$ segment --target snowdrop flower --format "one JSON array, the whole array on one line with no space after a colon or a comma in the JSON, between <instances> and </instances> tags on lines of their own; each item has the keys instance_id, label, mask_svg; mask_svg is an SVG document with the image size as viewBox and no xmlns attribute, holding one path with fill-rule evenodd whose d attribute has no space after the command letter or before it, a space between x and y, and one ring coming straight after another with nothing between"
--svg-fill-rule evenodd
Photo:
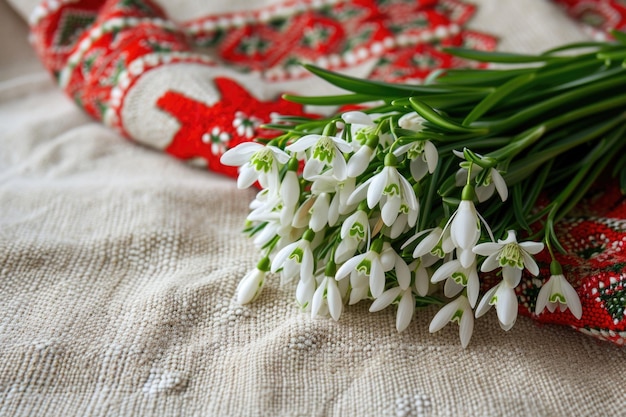
<instances>
[{"instance_id":1,"label":"snowdrop flower","mask_svg":"<svg viewBox=\"0 0 626 417\"><path fill-rule=\"evenodd\" d=\"M260 294L262 290L266 274L269 269L269 260L267 257L259 261L256 268L248 272L239 283L237 289L237 302L242 305L254 301Z\"/></svg>"},{"instance_id":2,"label":"snowdrop flower","mask_svg":"<svg viewBox=\"0 0 626 417\"><path fill-rule=\"evenodd\" d=\"M442 258L448 253L452 252L454 249L454 245L451 240L449 228L442 229L441 227L434 227L436 228L426 229L418 233L406 241L402 246L402 250L411 243L422 236L427 235L418 243L413 252L413 258L421 258L427 255L433 255Z\"/></svg>"},{"instance_id":3,"label":"snowdrop flower","mask_svg":"<svg viewBox=\"0 0 626 417\"><path fill-rule=\"evenodd\" d=\"M497 191L502 201L506 201L508 197L508 187L504 179L501 174L497 169L492 167L489 171L482 183L478 184L475 190L478 201L483 202L489 199ZM467 183L468 169L462 166L457 172L455 176L455 181L457 186L461 186ZM484 170L481 166L474 164L472 166L471 180L473 180ZM465 155L461 152L453 151L456 156L465 159Z\"/></svg>"},{"instance_id":4,"label":"snowdrop flower","mask_svg":"<svg viewBox=\"0 0 626 417\"><path fill-rule=\"evenodd\" d=\"M556 261L553 261L550 268L551 272L551 276L547 282L543 285L537 297L535 311L537 315L541 314L546 307L550 312L554 312L557 307L562 311L569 309L574 316L579 320L582 316L582 307L580 299L576 291L563 275L561 267Z\"/></svg>"},{"instance_id":5,"label":"snowdrop flower","mask_svg":"<svg viewBox=\"0 0 626 417\"><path fill-rule=\"evenodd\" d=\"M402 205L405 205L410 210L416 211L419 210L418 202L413 189L409 182L399 173L395 165L397 160L393 154L388 154L385 159L385 165L380 173L378 173L356 188L348 200L349 204L357 203L361 201L365 198L370 209L379 204L382 218L385 225L392 226L397 217Z\"/></svg>"},{"instance_id":6,"label":"snowdrop flower","mask_svg":"<svg viewBox=\"0 0 626 417\"><path fill-rule=\"evenodd\" d=\"M283 283L289 282L295 278L299 273L301 279L304 280L313 277L315 263L311 246L311 243L316 235L311 229L304 233L301 239L286 246L278 252L271 263L270 271L276 272L282 268L281 279Z\"/></svg>"},{"instance_id":7,"label":"snowdrop flower","mask_svg":"<svg viewBox=\"0 0 626 417\"><path fill-rule=\"evenodd\" d=\"M382 293L371 305L369 311L372 312L377 312L384 309L394 302L399 299L398 304L396 318L396 329L400 332L406 329L412 320L415 308L415 298L410 288L404 289L397 287L393 287Z\"/></svg>"},{"instance_id":8,"label":"snowdrop flower","mask_svg":"<svg viewBox=\"0 0 626 417\"><path fill-rule=\"evenodd\" d=\"M427 121L424 118L415 112L405 113L398 121L398 124L401 128L418 132L422 131L424 127L424 123Z\"/></svg>"},{"instance_id":9,"label":"snowdrop flower","mask_svg":"<svg viewBox=\"0 0 626 417\"><path fill-rule=\"evenodd\" d=\"M301 152L310 149L310 155L305 164L303 172L303 177L308 180L314 176L320 174L325 167L332 167L335 177L339 180L345 180L347 176L347 168L344 153L348 154L353 151L350 144L344 140L338 137L325 135L311 134L302 137L295 142L287 146L285 149L291 152Z\"/></svg>"},{"instance_id":10,"label":"snowdrop flower","mask_svg":"<svg viewBox=\"0 0 626 417\"><path fill-rule=\"evenodd\" d=\"M450 236L454 245L457 250L457 256L463 267L469 267L476 257L472 250L480 238L481 230L479 217L473 202L472 197L474 191L472 185L466 185L463 191L463 197L456 212L452 215L450 225Z\"/></svg>"},{"instance_id":11,"label":"snowdrop flower","mask_svg":"<svg viewBox=\"0 0 626 417\"><path fill-rule=\"evenodd\" d=\"M378 143L378 138L376 137L369 140L358 150L354 153L348 161L347 166L347 175L354 178L362 174L368 168L369 164L375 155L375 150Z\"/></svg>"},{"instance_id":12,"label":"snowdrop flower","mask_svg":"<svg viewBox=\"0 0 626 417\"><path fill-rule=\"evenodd\" d=\"M323 193L327 193L332 196L329 207L328 220L329 225L335 225L340 215L345 214L352 213L357 205L353 204L348 204L347 201L349 197L355 189L355 178L349 177L342 181L340 181L335 178L331 169L326 171L320 175L312 177L311 192L316 195Z\"/></svg>"},{"instance_id":13,"label":"snowdrop flower","mask_svg":"<svg viewBox=\"0 0 626 417\"><path fill-rule=\"evenodd\" d=\"M416 291L418 295L423 297L429 294L431 278L426 266L426 263L420 258L408 265L409 269L413 272L414 278L414 286Z\"/></svg>"},{"instance_id":14,"label":"snowdrop flower","mask_svg":"<svg viewBox=\"0 0 626 417\"><path fill-rule=\"evenodd\" d=\"M369 227L369 220L367 214L364 210L360 209L356 211L346 219L344 221L341 228L340 233L341 240L335 251L335 262L342 263L354 255L360 244L366 240L370 236Z\"/></svg>"},{"instance_id":15,"label":"snowdrop flower","mask_svg":"<svg viewBox=\"0 0 626 417\"><path fill-rule=\"evenodd\" d=\"M473 313L468 299L463 294L451 302L442 307L433 318L429 327L429 332L432 333L439 331L447 324L450 322L457 322L459 325L459 333L462 347L465 348L469 344L473 331L474 321Z\"/></svg>"},{"instance_id":16,"label":"snowdrop flower","mask_svg":"<svg viewBox=\"0 0 626 417\"><path fill-rule=\"evenodd\" d=\"M310 308L311 302L317 288L317 283L315 278L311 276L311 277L302 278L300 279L296 288L296 299L301 308L305 310Z\"/></svg>"},{"instance_id":17,"label":"snowdrop flower","mask_svg":"<svg viewBox=\"0 0 626 417\"><path fill-rule=\"evenodd\" d=\"M444 263L434 272L431 278L431 282L434 283L440 282L447 279L455 282L460 289L467 288L467 294L470 305L473 308L476 304L478 297L480 288L480 284L477 271L477 266L475 261L468 267L463 267L460 261L456 259ZM447 287L448 293L444 294L448 297L456 295L451 287Z\"/></svg>"},{"instance_id":18,"label":"snowdrop flower","mask_svg":"<svg viewBox=\"0 0 626 417\"><path fill-rule=\"evenodd\" d=\"M420 180L428 173L432 174L436 169L438 162L438 152L435 146L431 141L423 140L400 146L393 152L397 157L406 154L406 156L410 161L409 167L411 174L416 181Z\"/></svg>"},{"instance_id":19,"label":"snowdrop flower","mask_svg":"<svg viewBox=\"0 0 626 417\"><path fill-rule=\"evenodd\" d=\"M382 248L382 240L376 240L368 252L355 256L344 263L336 272L335 279L339 281L349 275L358 275L367 276L369 280L369 286L373 297L376 298L383 293L386 281L385 272L393 269L393 265L386 261L383 265Z\"/></svg>"},{"instance_id":20,"label":"snowdrop flower","mask_svg":"<svg viewBox=\"0 0 626 417\"><path fill-rule=\"evenodd\" d=\"M501 327L505 330L509 330L514 324L517 317L518 307L518 301L513 287L508 284L507 281L503 280L497 285L487 291L481 300L476 310L476 318L478 318L485 314L490 308L491 306L495 305L497 314Z\"/></svg>"},{"instance_id":21,"label":"snowdrop flower","mask_svg":"<svg viewBox=\"0 0 626 417\"><path fill-rule=\"evenodd\" d=\"M320 315L324 315L326 310L327 310L335 321L339 320L341 314L343 310L343 303L341 294L336 281L333 277L325 276L317 288L311 300L311 316L314 317Z\"/></svg>"},{"instance_id":22,"label":"snowdrop flower","mask_svg":"<svg viewBox=\"0 0 626 417\"><path fill-rule=\"evenodd\" d=\"M290 157L286 152L272 145L265 146L254 142L246 142L240 144L224 153L220 160L223 164L233 166L240 166L240 170L237 182L238 188L242 189L250 187L254 182L258 180L262 187L274 190L278 190L278 164L284 165L289 161Z\"/></svg>"},{"instance_id":23,"label":"snowdrop flower","mask_svg":"<svg viewBox=\"0 0 626 417\"><path fill-rule=\"evenodd\" d=\"M539 273L539 269L535 261L531 255L537 254L543 250L544 246L543 242L517 242L516 233L514 230L509 230L506 240L498 240L498 242L488 242L477 245L473 248L473 252L478 255L487 256L481 267L481 272L487 272L492 271L498 267L502 267L502 274L505 281L512 287L516 287L520 282L523 268L525 267L531 274L535 276Z\"/></svg>"}]
</instances>

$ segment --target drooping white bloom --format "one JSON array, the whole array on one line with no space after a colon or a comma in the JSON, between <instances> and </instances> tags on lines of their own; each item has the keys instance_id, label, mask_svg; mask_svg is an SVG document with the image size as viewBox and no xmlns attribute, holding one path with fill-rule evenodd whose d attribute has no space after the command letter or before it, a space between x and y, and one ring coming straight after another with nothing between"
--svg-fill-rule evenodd
<instances>
[{"instance_id":1,"label":"drooping white bloom","mask_svg":"<svg viewBox=\"0 0 626 417\"><path fill-rule=\"evenodd\" d=\"M543 242L517 242L516 233L514 230L509 230L506 240L498 240L498 242L488 242L477 245L473 248L473 252L479 255L487 256L481 267L481 272L487 272L492 271L498 267L502 267L502 273L503 277L511 287L516 287L519 283L521 279L522 269L525 267L531 274L536 276L540 271L534 259L531 255L535 255L543 250L544 246Z\"/></svg>"},{"instance_id":2,"label":"drooping white bloom","mask_svg":"<svg viewBox=\"0 0 626 417\"><path fill-rule=\"evenodd\" d=\"M465 199L461 201L457 210L453 215L450 225L450 236L453 243L457 250L457 256L463 267L468 267L475 260L475 254L471 251L479 240L481 230L479 217L475 207L473 201Z\"/></svg>"},{"instance_id":3,"label":"drooping white bloom","mask_svg":"<svg viewBox=\"0 0 626 417\"><path fill-rule=\"evenodd\" d=\"M476 310L476 318L478 318L485 314L490 308L491 306L495 305L498 318L502 328L505 330L509 330L513 325L517 317L518 309L518 300L513 287L512 287L504 280L487 291L482 298Z\"/></svg>"},{"instance_id":4,"label":"drooping white bloom","mask_svg":"<svg viewBox=\"0 0 626 417\"><path fill-rule=\"evenodd\" d=\"M459 259L455 259L444 263L434 272L431 278L431 282L436 283L445 280L452 280L461 288L459 289L467 288L467 294L470 305L473 308L476 304L478 297L480 288L480 284L477 271L477 265L475 261L467 267L463 267ZM450 294L451 289L447 287L448 292L445 294L448 298L457 294L453 290Z\"/></svg>"},{"instance_id":5,"label":"drooping white bloom","mask_svg":"<svg viewBox=\"0 0 626 417\"><path fill-rule=\"evenodd\" d=\"M324 311L327 310L335 321L339 320L341 314L343 310L343 305L342 296L337 284L337 281L332 277L324 276L323 280L317 288L311 300L311 316L324 315ZM324 305L327 308L323 308Z\"/></svg>"},{"instance_id":6,"label":"drooping white bloom","mask_svg":"<svg viewBox=\"0 0 626 417\"><path fill-rule=\"evenodd\" d=\"M484 181L476 186L476 195L479 202L483 202L491 198L496 191L503 202L507 200L508 196L508 187L501 173L495 168L489 168L489 174L486 175ZM455 175L455 182L457 186L462 186L467 183L467 178L468 170L465 168L460 168ZM483 168L477 165L473 165L472 168L471 180L474 180L483 169ZM459 156L463 157L463 154L454 152Z\"/></svg>"},{"instance_id":7,"label":"drooping white bloom","mask_svg":"<svg viewBox=\"0 0 626 417\"><path fill-rule=\"evenodd\" d=\"M348 204L357 204L366 199L369 208L373 208L377 205L380 205L381 214L384 224L391 227L398 216L402 205L404 205L410 210L419 211L419 206L415 193L409 182L399 173L396 167L392 166L385 166L381 171L356 188L348 200Z\"/></svg>"},{"instance_id":8,"label":"drooping white bloom","mask_svg":"<svg viewBox=\"0 0 626 417\"><path fill-rule=\"evenodd\" d=\"M310 210L311 216L309 222L309 226L314 232L318 232L322 230L328 223L330 202L330 196L326 193L321 193L315 200Z\"/></svg>"},{"instance_id":9,"label":"drooping white bloom","mask_svg":"<svg viewBox=\"0 0 626 417\"><path fill-rule=\"evenodd\" d=\"M266 257L261 259L255 268L248 272L239 283L237 289L237 302L242 305L249 303L256 299L258 297L262 290L266 274L269 269L269 259Z\"/></svg>"},{"instance_id":10,"label":"drooping white bloom","mask_svg":"<svg viewBox=\"0 0 626 417\"><path fill-rule=\"evenodd\" d=\"M369 164L375 155L375 149L366 143L365 145L364 145L351 156L347 163L347 176L354 178L362 174L368 168Z\"/></svg>"},{"instance_id":11,"label":"drooping white bloom","mask_svg":"<svg viewBox=\"0 0 626 417\"><path fill-rule=\"evenodd\" d=\"M408 265L414 276L414 283L415 289L418 295L423 297L428 295L430 287L431 278L425 263L422 258L418 258L417 260Z\"/></svg>"},{"instance_id":12,"label":"drooping white bloom","mask_svg":"<svg viewBox=\"0 0 626 417\"><path fill-rule=\"evenodd\" d=\"M569 309L574 316L579 320L582 316L582 307L580 299L576 291L562 274L551 275L549 280L543 285L537 297L535 310L535 314L541 314L546 307L550 312L554 312L557 307L562 311Z\"/></svg>"},{"instance_id":13,"label":"drooping white bloom","mask_svg":"<svg viewBox=\"0 0 626 417\"><path fill-rule=\"evenodd\" d=\"M282 269L281 276L281 281L284 283L289 282L299 275L302 281L313 277L315 262L311 246L311 242L315 235L308 230L301 239L286 246L279 251L271 262L271 271L276 272Z\"/></svg>"},{"instance_id":14,"label":"drooping white bloom","mask_svg":"<svg viewBox=\"0 0 626 417\"><path fill-rule=\"evenodd\" d=\"M316 195L323 193L327 193L332 196L329 207L328 220L329 225L335 225L340 215L352 213L357 205L346 203L349 197L355 189L355 178L349 177L341 181L336 178L333 174L333 170L331 168L320 175L312 177L311 192Z\"/></svg>"},{"instance_id":15,"label":"drooping white bloom","mask_svg":"<svg viewBox=\"0 0 626 417\"><path fill-rule=\"evenodd\" d=\"M433 318L429 327L429 332L432 333L439 331L447 324L450 322L455 322L459 324L459 332L461 343L463 348L467 347L472 336L474 324L474 319L472 309L467 298L463 295L459 296L459 297L442 307Z\"/></svg>"},{"instance_id":16,"label":"drooping white bloom","mask_svg":"<svg viewBox=\"0 0 626 417\"><path fill-rule=\"evenodd\" d=\"M398 121L398 124L401 128L418 132L422 131L424 124L426 120L416 112L405 113Z\"/></svg>"},{"instance_id":17,"label":"drooping white bloom","mask_svg":"<svg viewBox=\"0 0 626 417\"><path fill-rule=\"evenodd\" d=\"M237 302L242 305L249 303L256 299L261 292L264 282L266 272L255 268L247 273L239 283L237 289Z\"/></svg>"},{"instance_id":18,"label":"drooping white bloom","mask_svg":"<svg viewBox=\"0 0 626 417\"><path fill-rule=\"evenodd\" d=\"M452 252L454 249L454 245L450 237L450 228L443 229L440 227L434 227L436 228L426 229L418 233L406 241L402 246L403 249L417 239L425 235L426 235L417 245L414 250L413 255L414 258L421 258L427 255L433 255L442 258L448 253Z\"/></svg>"},{"instance_id":19,"label":"drooping white bloom","mask_svg":"<svg viewBox=\"0 0 626 417\"><path fill-rule=\"evenodd\" d=\"M396 329L400 332L406 329L410 323L413 317L415 308L415 298L410 288L404 290L399 287L393 287L382 293L371 305L369 311L372 312L377 312L389 306L399 298L396 317Z\"/></svg>"},{"instance_id":20,"label":"drooping white bloom","mask_svg":"<svg viewBox=\"0 0 626 417\"><path fill-rule=\"evenodd\" d=\"M343 155L352 152L352 148L350 144L339 137L314 134L310 134L302 137L295 142L287 146L285 149L291 152L301 152L306 150L310 150L308 159L306 160L303 172L303 177L308 180L321 173L324 168L328 167L332 167L334 175L338 180L345 180L347 176L347 170L346 161Z\"/></svg>"},{"instance_id":21,"label":"drooping white bloom","mask_svg":"<svg viewBox=\"0 0 626 417\"><path fill-rule=\"evenodd\" d=\"M238 187L242 189L250 187L257 179L263 188L269 188L272 190L278 190L278 182L279 164L284 165L289 161L290 157L286 152L272 145L265 146L254 142L246 142L240 144L224 153L220 160L223 164L233 166L240 166L239 175L237 181Z\"/></svg>"},{"instance_id":22,"label":"drooping white bloom","mask_svg":"<svg viewBox=\"0 0 626 417\"><path fill-rule=\"evenodd\" d=\"M385 272L390 270L394 267L395 259L393 256L394 264L383 258L382 249L376 245L376 241L370 250L363 254L358 255L346 261L337 271L335 277L338 281L348 276L357 275L367 276L369 280L369 287L373 297L376 298L383 293L386 281Z\"/></svg>"},{"instance_id":23,"label":"drooping white bloom","mask_svg":"<svg viewBox=\"0 0 626 417\"><path fill-rule=\"evenodd\" d=\"M400 146L393 152L397 157L405 154L410 161L409 165L411 174L416 181L420 180L428 173L433 173L437 167L438 161L438 152L435 146L431 141L423 140Z\"/></svg>"},{"instance_id":24,"label":"drooping white bloom","mask_svg":"<svg viewBox=\"0 0 626 417\"><path fill-rule=\"evenodd\" d=\"M366 212L362 210L358 210L344 220L340 231L341 240L335 252L335 262L342 263L354 255L355 252L359 246L370 234L368 217Z\"/></svg>"}]
</instances>

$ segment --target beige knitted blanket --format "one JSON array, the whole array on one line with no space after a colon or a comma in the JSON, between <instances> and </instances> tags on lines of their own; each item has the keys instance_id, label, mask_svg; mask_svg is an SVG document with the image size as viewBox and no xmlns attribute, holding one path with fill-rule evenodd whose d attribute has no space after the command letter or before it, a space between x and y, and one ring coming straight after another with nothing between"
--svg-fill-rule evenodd
<instances>
[{"instance_id":1,"label":"beige knitted blanket","mask_svg":"<svg viewBox=\"0 0 626 417\"><path fill-rule=\"evenodd\" d=\"M252 246L240 232L252 193L237 190L234 181L186 166L169 157L131 143L82 114L40 68L26 41L27 28L6 2L0 5L0 416L148 416L597 416L625 415L626 350L559 327L540 326L522 317L509 333L500 330L494 313L478 322L469 348L460 348L456 325L430 336L427 329L435 309L420 310L407 332L396 333L394 310L368 314L366 303L346 310L339 322L313 318L299 311L293 298L294 289L271 281L256 304L237 306L233 293L240 278L254 265L257 258ZM574 38L580 30L570 25L551 5L538 0L505 3L506 12L496 10L503 2L484 1L474 24L501 37L503 47L532 51L538 39L549 39L541 48Z\"/></svg>"}]
</instances>

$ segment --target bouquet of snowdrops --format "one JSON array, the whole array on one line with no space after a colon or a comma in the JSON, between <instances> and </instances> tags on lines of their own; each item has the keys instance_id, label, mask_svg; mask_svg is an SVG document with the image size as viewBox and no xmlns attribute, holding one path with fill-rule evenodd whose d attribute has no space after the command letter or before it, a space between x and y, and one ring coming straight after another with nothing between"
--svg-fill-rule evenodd
<instances>
[{"instance_id":1,"label":"bouquet of snowdrops","mask_svg":"<svg viewBox=\"0 0 626 417\"><path fill-rule=\"evenodd\" d=\"M296 281L295 297L300 306L314 315L329 315L338 321L345 306L370 299L372 312L395 305L398 332L408 328L417 308L433 304L442 306L431 321L430 332L438 331L451 321L459 323L461 344L466 347L472 335L474 322L494 305L501 327L508 331L515 323L519 306L515 292L524 271L535 276L541 272L533 256L546 249L552 257L549 276L537 296L535 312L569 309L577 319L583 314L580 301L554 256L561 248L553 225L572 209L601 174L618 176L623 190L626 185L626 34L615 32L616 42L593 42L568 45L535 56L459 49L447 50L460 58L498 64L497 68L451 70L433 73L422 85L400 85L357 79L307 65L310 72L347 91L346 95L318 97L285 97L299 103L318 105L361 105L361 110L343 112L324 119L281 116L266 127L283 132L273 139L241 144L223 154L222 163L241 167L237 185L242 188L258 183L262 189L251 204L246 229L261 253L259 264L240 281L236 298L246 304L258 297L270 273L279 275L281 284ZM491 288L485 288L484 274L490 274Z\"/></svg>"}]
</instances>

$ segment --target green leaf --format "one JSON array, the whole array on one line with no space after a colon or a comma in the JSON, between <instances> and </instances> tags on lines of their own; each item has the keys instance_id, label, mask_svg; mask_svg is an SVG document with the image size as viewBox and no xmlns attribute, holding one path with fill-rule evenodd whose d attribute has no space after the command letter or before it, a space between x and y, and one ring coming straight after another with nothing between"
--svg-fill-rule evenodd
<instances>
[{"instance_id":1,"label":"green leaf","mask_svg":"<svg viewBox=\"0 0 626 417\"><path fill-rule=\"evenodd\" d=\"M464 126L468 126L490 110L504 99L524 87L527 87L535 77L535 73L526 73L510 80L502 85L481 101L467 116L462 123Z\"/></svg>"},{"instance_id":2,"label":"green leaf","mask_svg":"<svg viewBox=\"0 0 626 417\"><path fill-rule=\"evenodd\" d=\"M330 83L336 86L355 93L378 96L385 98L400 97L405 97L417 94L427 94L448 93L462 91L482 91L482 88L470 87L457 87L453 88L449 87L434 85L421 85L395 84L369 80L366 80L337 73L311 65L305 64L304 66L307 70Z\"/></svg>"},{"instance_id":3,"label":"green leaf","mask_svg":"<svg viewBox=\"0 0 626 417\"><path fill-rule=\"evenodd\" d=\"M336 105L357 104L379 100L381 100L379 96L363 94L351 94L328 96L296 96L288 94L284 94L282 98L288 101L302 104L315 105Z\"/></svg>"},{"instance_id":4,"label":"green leaf","mask_svg":"<svg viewBox=\"0 0 626 417\"><path fill-rule=\"evenodd\" d=\"M610 33L616 40L625 46L626 46L626 33L622 31L614 30L613 29Z\"/></svg>"},{"instance_id":5,"label":"green leaf","mask_svg":"<svg viewBox=\"0 0 626 417\"><path fill-rule=\"evenodd\" d=\"M474 128L467 126L463 126L446 118L439 114L436 110L425 103L412 96L409 101L414 110L428 121L434 124L443 130L454 132L484 134L488 133L488 129L482 128Z\"/></svg>"},{"instance_id":6,"label":"green leaf","mask_svg":"<svg viewBox=\"0 0 626 417\"><path fill-rule=\"evenodd\" d=\"M523 63L552 62L569 59L565 57L558 57L542 55L528 55L503 52L485 51L481 51L464 48L444 48L443 51L450 54L458 57L481 62L492 63L518 64Z\"/></svg>"}]
</instances>

